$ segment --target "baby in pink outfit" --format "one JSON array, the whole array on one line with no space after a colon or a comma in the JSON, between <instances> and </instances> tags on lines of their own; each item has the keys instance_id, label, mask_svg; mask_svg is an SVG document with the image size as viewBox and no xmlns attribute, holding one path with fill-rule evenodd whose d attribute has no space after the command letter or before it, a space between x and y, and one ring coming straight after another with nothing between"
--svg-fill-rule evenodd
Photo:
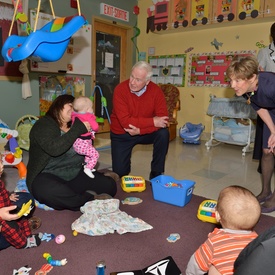
<instances>
[{"instance_id":1,"label":"baby in pink outfit","mask_svg":"<svg viewBox=\"0 0 275 275\"><path fill-rule=\"evenodd\" d=\"M82 96L75 99L73 103L72 124L77 116L82 122L89 122L91 127L91 131L82 135L74 141L73 147L76 152L81 155L85 155L85 160L84 171L89 177L94 178L94 174L92 173L96 170L94 168L96 164L99 157L99 153L98 152L93 145L93 140L95 137L95 132L98 132L99 126L96 121L96 117L93 110L93 103L88 97Z\"/></svg>"}]
</instances>

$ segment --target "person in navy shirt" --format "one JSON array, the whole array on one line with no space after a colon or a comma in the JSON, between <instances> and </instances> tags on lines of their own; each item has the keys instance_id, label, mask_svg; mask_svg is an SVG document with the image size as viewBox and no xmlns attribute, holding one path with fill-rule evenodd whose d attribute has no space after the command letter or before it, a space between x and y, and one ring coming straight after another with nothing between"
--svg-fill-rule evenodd
<instances>
[{"instance_id":1,"label":"person in navy shirt","mask_svg":"<svg viewBox=\"0 0 275 275\"><path fill-rule=\"evenodd\" d=\"M271 190L271 180L274 170L274 159L275 137L275 73L263 71L259 71L259 64L256 58L252 56L236 56L227 69L227 76L229 77L231 86L234 90L236 95L245 97L247 99L247 103L253 107L264 122L263 129L263 139L261 163L262 177L262 192L256 197L261 204L262 212L267 213L275 211L275 192Z\"/></svg>"}]
</instances>

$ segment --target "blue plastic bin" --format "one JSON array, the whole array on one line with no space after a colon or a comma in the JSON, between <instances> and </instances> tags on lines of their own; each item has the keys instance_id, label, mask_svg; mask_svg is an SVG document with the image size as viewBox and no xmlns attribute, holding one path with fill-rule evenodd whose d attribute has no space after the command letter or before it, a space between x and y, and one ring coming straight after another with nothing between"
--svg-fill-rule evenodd
<instances>
[{"instance_id":1,"label":"blue plastic bin","mask_svg":"<svg viewBox=\"0 0 275 275\"><path fill-rule=\"evenodd\" d=\"M195 183L194 181L188 180L177 180L171 176L163 175L161 175L151 179L152 186L153 196L155 200L174 205L182 207L186 205L186 204L190 202L192 196Z\"/></svg>"}]
</instances>

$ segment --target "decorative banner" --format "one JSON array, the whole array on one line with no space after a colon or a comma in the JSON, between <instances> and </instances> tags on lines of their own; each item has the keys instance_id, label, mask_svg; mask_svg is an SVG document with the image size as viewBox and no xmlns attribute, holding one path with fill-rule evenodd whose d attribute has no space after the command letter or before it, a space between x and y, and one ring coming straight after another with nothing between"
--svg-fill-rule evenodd
<instances>
[{"instance_id":1,"label":"decorative banner","mask_svg":"<svg viewBox=\"0 0 275 275\"><path fill-rule=\"evenodd\" d=\"M251 55L255 55L257 51L235 51L210 53L192 54L190 56L189 63L189 67L188 86L210 86L229 87L229 81L226 76L226 70L230 63L232 59L236 56L242 55L244 56Z\"/></svg>"}]
</instances>

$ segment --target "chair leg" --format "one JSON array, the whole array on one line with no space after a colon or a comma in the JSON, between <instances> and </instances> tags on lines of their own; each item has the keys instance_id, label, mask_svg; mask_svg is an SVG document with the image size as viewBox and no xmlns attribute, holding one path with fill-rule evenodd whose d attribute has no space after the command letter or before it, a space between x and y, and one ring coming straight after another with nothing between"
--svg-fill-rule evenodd
<instances>
[{"instance_id":1,"label":"chair leg","mask_svg":"<svg viewBox=\"0 0 275 275\"><path fill-rule=\"evenodd\" d=\"M177 135L176 133L177 131L177 124L170 124L169 127L169 132L170 136L169 141L171 141L175 139Z\"/></svg>"}]
</instances>

